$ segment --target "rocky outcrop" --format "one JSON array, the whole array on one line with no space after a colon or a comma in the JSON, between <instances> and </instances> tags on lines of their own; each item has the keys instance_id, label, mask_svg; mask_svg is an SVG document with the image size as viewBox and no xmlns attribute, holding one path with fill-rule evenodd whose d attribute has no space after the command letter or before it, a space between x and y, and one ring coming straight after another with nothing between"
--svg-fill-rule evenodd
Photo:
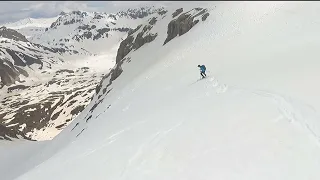
<instances>
[{"instance_id":1,"label":"rocky outcrop","mask_svg":"<svg viewBox=\"0 0 320 180\"><path fill-rule=\"evenodd\" d=\"M14 83L15 81L19 81L20 80L19 76L20 74L19 69L16 69L13 64L9 61L4 59L0 59L0 69L1 85L0 87L4 87L2 86L6 85L8 86Z\"/></svg>"},{"instance_id":2,"label":"rocky outcrop","mask_svg":"<svg viewBox=\"0 0 320 180\"><path fill-rule=\"evenodd\" d=\"M14 41L19 41L28 42L28 41L25 36L16 31L12 29L9 29L3 26L3 27L0 28L0 37L11 39L16 40Z\"/></svg>"},{"instance_id":3,"label":"rocky outcrop","mask_svg":"<svg viewBox=\"0 0 320 180\"><path fill-rule=\"evenodd\" d=\"M94 89L102 77L88 73L89 68L85 67L76 70L64 69L56 71L54 78L45 83L41 83L33 86L17 85L8 87L7 96L0 101L0 124L4 126L6 137L10 137L15 138L21 134L20 138L37 140L41 137L41 133L45 133L48 128L52 129L49 131L58 133L66 126L90 103L90 99L94 92ZM0 128L0 139L9 139L7 138L2 138L1 127ZM68 77L68 75L73 75L72 77ZM57 119L59 123L55 123ZM49 139L54 137L47 137ZM51 88L52 85L55 88Z\"/></svg>"},{"instance_id":4,"label":"rocky outcrop","mask_svg":"<svg viewBox=\"0 0 320 180\"><path fill-rule=\"evenodd\" d=\"M156 8L146 7L143 7L134 9L129 9L126 11L121 11L116 14L116 16L122 17L124 16L128 16L132 18L133 19L143 18L155 13L160 14L158 15L163 15L167 12L163 7L155 9Z\"/></svg>"},{"instance_id":5,"label":"rocky outcrop","mask_svg":"<svg viewBox=\"0 0 320 180\"><path fill-rule=\"evenodd\" d=\"M16 86L9 87L7 91L9 92L7 93L9 93L15 90L22 90L27 89L31 86L20 85L16 85Z\"/></svg>"},{"instance_id":6,"label":"rocky outcrop","mask_svg":"<svg viewBox=\"0 0 320 180\"><path fill-rule=\"evenodd\" d=\"M173 19L174 18L178 15L183 12L183 8L180 8L176 10L172 15Z\"/></svg>"},{"instance_id":7,"label":"rocky outcrop","mask_svg":"<svg viewBox=\"0 0 320 180\"><path fill-rule=\"evenodd\" d=\"M138 26L134 29L130 30L129 29L128 36L129 36L133 34L139 30L142 26L142 24Z\"/></svg>"},{"instance_id":8,"label":"rocky outcrop","mask_svg":"<svg viewBox=\"0 0 320 180\"><path fill-rule=\"evenodd\" d=\"M17 81L20 82L19 76L22 74L23 76L28 77L29 75L27 70L32 70L34 71L43 69L44 65L45 66L50 69L52 65L64 61L60 58L58 58L57 53L66 52L70 51L62 48L49 48L39 44L32 43L27 41L24 36L17 32L13 30L2 27L0 31L0 36L7 38L0 41L0 89L4 86L9 86L13 84ZM76 51L71 51L76 54ZM30 66L35 65L37 66Z\"/></svg>"},{"instance_id":9,"label":"rocky outcrop","mask_svg":"<svg viewBox=\"0 0 320 180\"><path fill-rule=\"evenodd\" d=\"M147 35L143 37L144 33L145 32L142 32L138 33L138 34L132 46L134 50L138 49L144 45L144 44L152 42L157 36L159 34L155 33L157 34L147 34Z\"/></svg>"},{"instance_id":10,"label":"rocky outcrop","mask_svg":"<svg viewBox=\"0 0 320 180\"><path fill-rule=\"evenodd\" d=\"M21 74L27 77L29 76L27 72L22 68L29 66L33 64L37 64L39 65L39 69L42 69L43 65L43 62L39 59L41 59L41 56L37 54L34 54L34 57L31 56L27 54L23 50L22 52L13 50L7 48L3 48L4 51L1 51L4 53L0 53L0 55L2 55L6 54L11 57L11 59L5 58L0 58L0 71L1 83L8 86L12 84L16 81L20 81L19 76Z\"/></svg>"},{"instance_id":11,"label":"rocky outcrop","mask_svg":"<svg viewBox=\"0 0 320 180\"><path fill-rule=\"evenodd\" d=\"M133 50L137 50L138 49L145 44L148 43L152 42L157 36L158 34L149 33L153 26L149 25L145 25L143 29L134 37L133 34L139 30L140 28L141 30L142 25L140 25L132 31L129 31L128 36L126 39L121 42L119 47L118 50L116 58L116 63L117 63L122 59L130 52Z\"/></svg>"},{"instance_id":12,"label":"rocky outcrop","mask_svg":"<svg viewBox=\"0 0 320 180\"><path fill-rule=\"evenodd\" d=\"M41 60L39 59L34 58L26 54L23 54L19 52L9 49L5 49L6 51L11 57L14 62L14 65L21 66L25 67L25 66L34 64L37 63L35 64L40 64L42 66L43 64ZM20 56L17 55L19 54Z\"/></svg>"},{"instance_id":13,"label":"rocky outcrop","mask_svg":"<svg viewBox=\"0 0 320 180\"><path fill-rule=\"evenodd\" d=\"M7 140L12 141L12 139L25 138L23 139L31 140L31 139L27 137L22 133L18 130L15 130L17 129L11 127L7 127L1 124L0 125L0 140Z\"/></svg>"},{"instance_id":14,"label":"rocky outcrop","mask_svg":"<svg viewBox=\"0 0 320 180\"><path fill-rule=\"evenodd\" d=\"M150 25L152 25L156 24L157 20L156 16L155 18L154 16L149 22Z\"/></svg>"},{"instance_id":15,"label":"rocky outcrop","mask_svg":"<svg viewBox=\"0 0 320 180\"><path fill-rule=\"evenodd\" d=\"M174 38L179 35L180 36L186 33L199 22L198 17L202 16L202 21L206 20L206 19L209 15L209 13L205 13L208 11L206 9L200 8L195 8L190 11L182 14L177 18L172 20L168 25L167 32L167 37L163 45L164 45ZM181 8L175 11L176 12L172 15L175 15L182 12Z\"/></svg>"},{"instance_id":16,"label":"rocky outcrop","mask_svg":"<svg viewBox=\"0 0 320 180\"><path fill-rule=\"evenodd\" d=\"M202 21L205 21L209 15L208 11L207 13L205 13L202 17Z\"/></svg>"},{"instance_id":17,"label":"rocky outcrop","mask_svg":"<svg viewBox=\"0 0 320 180\"><path fill-rule=\"evenodd\" d=\"M116 64L117 63L127 55L132 49L133 41L134 41L134 37L132 36L128 36L126 39L121 42L117 52L116 60Z\"/></svg>"}]
</instances>

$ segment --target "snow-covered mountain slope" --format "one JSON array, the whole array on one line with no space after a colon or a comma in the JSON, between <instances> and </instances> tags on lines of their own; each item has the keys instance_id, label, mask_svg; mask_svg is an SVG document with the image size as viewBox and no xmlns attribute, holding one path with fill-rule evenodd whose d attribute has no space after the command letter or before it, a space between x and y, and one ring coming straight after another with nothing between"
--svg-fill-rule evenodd
<instances>
[{"instance_id":1,"label":"snow-covered mountain slope","mask_svg":"<svg viewBox=\"0 0 320 180\"><path fill-rule=\"evenodd\" d=\"M102 74L91 74L89 68L85 67L84 68L80 68L75 71L66 69L58 70L52 79L45 81L44 79L40 82L35 83L33 86L19 85L13 86L8 88L8 92L4 93L5 96L1 102L0 107L0 116L2 120L2 124L6 127L21 133L29 139L41 141L42 140L49 140L53 138L79 114L85 107L89 103L97 85L101 79ZM15 132L10 134L0 135L0 139L9 139L16 138ZM48 72L43 72L43 76L51 77Z\"/></svg>"},{"instance_id":2,"label":"snow-covered mountain slope","mask_svg":"<svg viewBox=\"0 0 320 180\"><path fill-rule=\"evenodd\" d=\"M16 22L7 23L0 25L12 29L20 29L30 27L40 27L45 28L50 27L51 24L59 18L59 16L55 17L49 18L28 18L20 20Z\"/></svg>"},{"instance_id":3,"label":"snow-covered mountain slope","mask_svg":"<svg viewBox=\"0 0 320 180\"><path fill-rule=\"evenodd\" d=\"M60 14L58 20L52 23L46 34L52 37L57 37L53 32L58 32L63 38L66 32L73 32L74 24L83 31L94 32L88 27L97 26L97 32L101 32L99 28L110 25L98 22L111 22L112 29L108 28L103 33L108 33L113 36L107 39L98 41L100 37L98 33L96 39L89 39L85 42L72 41L70 44L78 43L77 47L73 46L72 51L66 47L61 47L48 44L45 46L33 42L15 30L4 27L2 27L0 36L3 37L0 51L1 55L2 71L0 71L1 79L1 96L0 121L3 131L0 135L0 139L13 140L18 137L27 139L38 140L50 140L56 135L76 117L90 101L96 87L104 73L108 73L111 68L115 63L118 47L122 37L134 27L146 20L147 16L159 17L163 16L166 12L163 8L138 8L120 12L116 14L96 13L91 13L76 11L69 13ZM20 25L21 29L16 29L20 31L27 29L22 27L23 23L28 28L31 27L32 22L22 22L13 23L12 27ZM93 55L81 47L91 47L91 49L102 49L99 54ZM77 32L72 35L78 36ZM45 27L46 22L41 27ZM40 31L37 35L42 35ZM118 22L119 26L115 26Z\"/></svg>"},{"instance_id":4,"label":"snow-covered mountain slope","mask_svg":"<svg viewBox=\"0 0 320 180\"><path fill-rule=\"evenodd\" d=\"M33 73L36 73L44 69L51 69L56 66L64 62L59 54L63 50L55 48L50 48L37 44L29 42L24 36L16 31L5 27L0 27L0 65L1 69L0 74L1 79L0 84L1 89L4 85L8 86L15 83L16 81L20 82L20 75L26 77Z\"/></svg>"},{"instance_id":5,"label":"snow-covered mountain slope","mask_svg":"<svg viewBox=\"0 0 320 180\"><path fill-rule=\"evenodd\" d=\"M95 87L99 82L104 73L108 73L116 61L117 50L122 37L124 37L126 33L145 21L150 15L153 18L161 17L167 12L162 8L141 8L135 9L130 9L113 14L101 13L93 13L76 11L60 14L56 20L47 28L48 24L54 19L33 19L25 20L5 25L17 29L15 30L5 27L0 28L0 35L2 38L0 49L1 57L1 69L0 73L1 79L1 99L0 120L3 132L0 136L1 139L13 140L14 138L21 137L34 140L50 140L56 135L75 118L78 113L89 103ZM28 38L18 32L26 32L32 28L46 28L46 32L37 31L37 33ZM50 43L60 38L64 38L68 45L66 46L59 44L54 45ZM85 34L92 34L94 35L81 41L83 32ZM97 54L93 54L85 49L94 50ZM38 37L40 42L34 41L33 37ZM68 73L58 73L64 71ZM104 34L107 38L103 39Z\"/></svg>"},{"instance_id":6,"label":"snow-covered mountain slope","mask_svg":"<svg viewBox=\"0 0 320 180\"><path fill-rule=\"evenodd\" d=\"M0 139L11 140L18 138L33 140L50 140L56 135L78 115L90 101L96 87L102 77L104 72L111 68L115 62L115 56L111 53L116 50L110 49L108 53L97 56L83 58L79 60L66 59L61 55L66 51L63 49L53 48L49 48L42 45L29 42L26 37L14 30L2 26L0 30L0 127L1 131L0 135Z\"/></svg>"},{"instance_id":7,"label":"snow-covered mountain slope","mask_svg":"<svg viewBox=\"0 0 320 180\"><path fill-rule=\"evenodd\" d=\"M16 22L2 24L1 26L4 26L11 29L15 29L15 30L29 38L38 34L45 32L46 28L49 28L53 22L57 20L60 16L56 16L58 17L46 18L28 18L20 20Z\"/></svg>"},{"instance_id":8,"label":"snow-covered mountain slope","mask_svg":"<svg viewBox=\"0 0 320 180\"><path fill-rule=\"evenodd\" d=\"M146 22L133 34L134 41L130 36L121 44L128 44L130 52L118 59L117 64L101 83L93 100L76 119L55 138L49 142L34 156L18 166L29 167L17 172L11 171L2 178L20 176L15 180L66 179L88 180L123 179L203 179L246 180L250 179L299 180L318 180L320 176L318 168L320 164L320 148L319 144L320 130L319 116L320 100L318 95L320 87L315 84L319 69L318 54L320 25L318 21L320 6L317 2L213 2L207 7L209 15L202 21L205 13L189 22L181 21L190 9L182 7L188 3L180 4L184 11L172 21L172 11L168 11L167 15L145 31L142 29L150 22ZM185 33L172 39L177 32L170 30L175 24L193 24L196 20L200 21ZM135 45L141 31L144 37L157 33L156 37L140 46ZM208 77L199 81L198 64L206 64ZM185 32L178 26L179 32Z\"/></svg>"},{"instance_id":9,"label":"snow-covered mountain slope","mask_svg":"<svg viewBox=\"0 0 320 180\"><path fill-rule=\"evenodd\" d=\"M69 49L77 49L81 53L98 54L109 49L109 48L120 41L121 37L125 36L127 32L146 20L147 17L152 16L156 16L164 14L166 11L162 8L150 8L142 7L137 9L130 9L113 14L94 12L75 11L61 15L44 33L37 34L29 38L30 41L48 46Z\"/></svg>"}]
</instances>

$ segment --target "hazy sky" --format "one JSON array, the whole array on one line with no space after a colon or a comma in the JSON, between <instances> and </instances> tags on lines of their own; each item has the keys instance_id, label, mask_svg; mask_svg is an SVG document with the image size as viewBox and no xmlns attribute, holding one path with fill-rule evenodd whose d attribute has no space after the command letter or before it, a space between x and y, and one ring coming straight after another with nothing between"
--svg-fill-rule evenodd
<instances>
[{"instance_id":1,"label":"hazy sky","mask_svg":"<svg viewBox=\"0 0 320 180\"><path fill-rule=\"evenodd\" d=\"M132 7L149 4L155 2L145 1L126 1L128 2L122 1L19 1L21 2L15 1L0 1L0 24L8 22L13 22L22 19L30 17L34 18L45 17L53 17L57 15L62 11L68 12L74 10L92 11L105 12L113 12L130 7Z\"/></svg>"}]
</instances>

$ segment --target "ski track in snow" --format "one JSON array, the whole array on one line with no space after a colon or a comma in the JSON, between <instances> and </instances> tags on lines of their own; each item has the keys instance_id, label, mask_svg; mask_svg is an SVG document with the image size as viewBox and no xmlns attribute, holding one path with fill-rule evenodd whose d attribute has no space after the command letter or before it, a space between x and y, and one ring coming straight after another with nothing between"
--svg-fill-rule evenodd
<instances>
[{"instance_id":1,"label":"ski track in snow","mask_svg":"<svg viewBox=\"0 0 320 180\"><path fill-rule=\"evenodd\" d=\"M278 108L280 113L291 123L299 123L301 127L305 128L306 132L310 133L311 137L315 138L316 141L320 148L320 138L319 134L315 133L320 129L314 130L314 128L318 128L313 126L309 123L315 122L320 120L320 118L318 114L314 109L312 106L303 104L295 101L292 98L283 96L265 91L258 90L251 92L261 96L266 97L273 101L274 101Z\"/></svg>"},{"instance_id":2,"label":"ski track in snow","mask_svg":"<svg viewBox=\"0 0 320 180\"><path fill-rule=\"evenodd\" d=\"M278 121L284 117L291 123L300 123L301 127L305 128L306 133L310 133L312 139L314 137L320 147L320 135L316 134L317 130L312 130L315 128L309 122L316 121L320 120L320 117L312 106L294 102L288 97L286 98L277 94L266 91L258 90L246 90L246 91L260 96L265 97L274 102L277 107L282 115L275 119L275 121ZM207 72L207 77L204 79L198 80L190 85L200 83L205 80L204 89L206 90L203 94L195 97L196 99L208 96L212 93L212 89L216 94L221 94L227 92L230 88L227 84L221 83L217 80L214 76L210 78L210 76ZM161 72L161 69L157 72L146 76L143 81L136 85L131 91L131 93L124 94L117 99L114 103L123 98L130 95L132 93L143 84L153 80L153 78ZM180 57L176 60L171 60L164 65L163 68L166 69L184 58ZM243 90L242 88L238 88L232 87L233 92ZM127 111L130 106L130 102L127 106L122 109L123 112ZM173 88L170 86L163 89L168 91Z\"/></svg>"},{"instance_id":3,"label":"ski track in snow","mask_svg":"<svg viewBox=\"0 0 320 180\"><path fill-rule=\"evenodd\" d=\"M274 121L276 122L284 117L291 123L297 126L299 122L300 127L305 128L305 132L310 134L310 138L314 138L316 142L320 148L320 135L316 133L320 131L320 127L315 127L309 123L320 121L320 115L316 112L315 108L310 105L303 104L302 102L298 102L289 97L282 96L278 94L262 90L245 90L242 88L233 87L229 88L229 86L225 84L219 82L216 78L213 77L209 79L206 78L196 82L197 83L202 81L206 81L204 86L206 90L204 95L200 95L194 98L198 98L206 96L210 96L210 92L212 89L218 94L225 93L228 89L232 89L233 92L244 91L255 94L261 97L267 98L269 100L274 102L282 116L277 117Z\"/></svg>"}]
</instances>

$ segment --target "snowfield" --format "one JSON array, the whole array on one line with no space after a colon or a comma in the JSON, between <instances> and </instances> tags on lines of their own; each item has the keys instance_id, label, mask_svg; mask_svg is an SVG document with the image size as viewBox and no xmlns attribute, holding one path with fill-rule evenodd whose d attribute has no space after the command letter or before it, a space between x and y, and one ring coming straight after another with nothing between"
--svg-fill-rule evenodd
<instances>
[{"instance_id":1,"label":"snowfield","mask_svg":"<svg viewBox=\"0 0 320 180\"><path fill-rule=\"evenodd\" d=\"M38 19L33 18L29 18L23 19L19 21L10 23L6 23L1 26L6 26L7 28L16 29L21 29L30 27L37 28L35 27L41 28L45 28L50 27L51 24L59 18L59 16L55 17L49 18L36 18Z\"/></svg>"},{"instance_id":2,"label":"snowfield","mask_svg":"<svg viewBox=\"0 0 320 180\"><path fill-rule=\"evenodd\" d=\"M171 14L178 8L184 7L183 13L191 9L187 2L179 3L154 25L151 31L159 33L155 40L128 54L130 61L125 61L122 65L123 73L106 89L111 91L106 94L100 91L76 119L51 141L41 145L29 160L27 151L17 162L9 172L2 170L4 175L1 179L31 180L108 180L139 180L143 179L162 180L193 180L197 179L244 180L320 180L320 113L320 87L318 83L319 71L320 23L319 19L320 3L316 2L211 2L206 4L210 14L205 21L201 21L188 32L163 45L167 35L167 27L172 18ZM208 77L199 81L198 64L206 64ZM107 87L111 77L107 77L102 84L102 89Z\"/></svg>"}]
</instances>

